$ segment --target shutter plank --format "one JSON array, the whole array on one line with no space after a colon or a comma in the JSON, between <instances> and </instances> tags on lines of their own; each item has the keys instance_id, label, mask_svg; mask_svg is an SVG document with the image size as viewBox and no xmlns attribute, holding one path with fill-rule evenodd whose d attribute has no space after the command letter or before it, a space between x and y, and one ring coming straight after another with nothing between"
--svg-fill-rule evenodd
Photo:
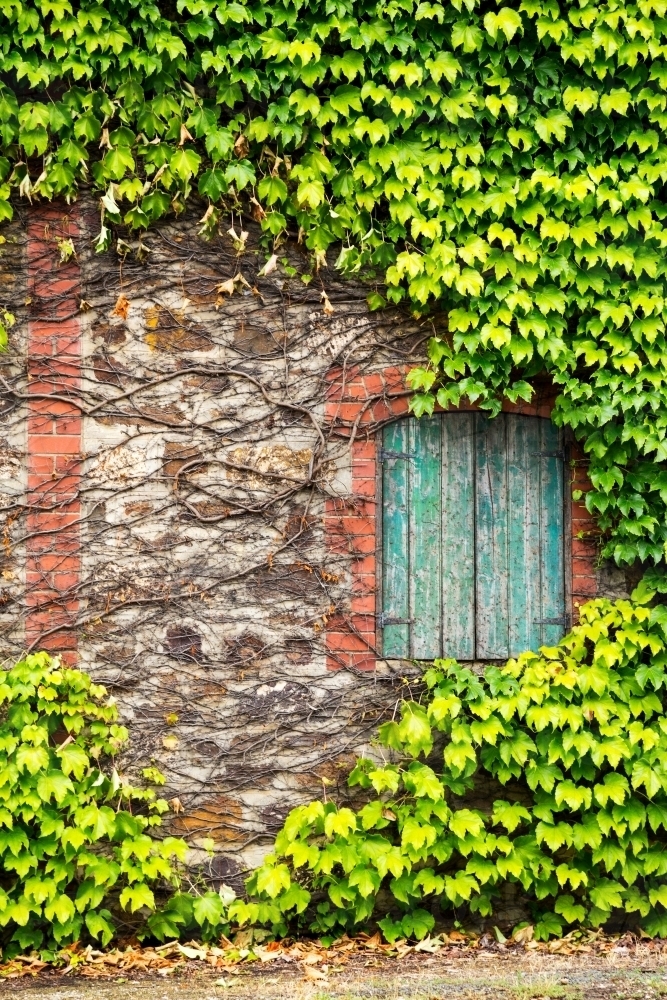
<instances>
[{"instance_id":1,"label":"shutter plank","mask_svg":"<svg viewBox=\"0 0 667 1000\"><path fill-rule=\"evenodd\" d=\"M502 414L490 420L480 414L475 414L476 442L476 657L482 659L504 659L509 655L508 616L508 552L506 450L506 415Z\"/></svg>"},{"instance_id":2,"label":"shutter plank","mask_svg":"<svg viewBox=\"0 0 667 1000\"><path fill-rule=\"evenodd\" d=\"M565 614L564 550L564 465L559 453L562 447L561 431L549 420L540 420L541 430L541 491L540 502L541 538L541 618L563 618ZM566 625L542 625L541 643L547 645L554 645L566 633Z\"/></svg>"},{"instance_id":3,"label":"shutter plank","mask_svg":"<svg viewBox=\"0 0 667 1000\"><path fill-rule=\"evenodd\" d=\"M382 608L384 617L407 621L409 617L409 484L408 459L385 456L382 467L382 491L383 511L382 534ZM409 643L409 624L399 625L384 625L382 633L382 652L385 657L407 658L410 654ZM409 452L409 421L403 420L386 426L383 432L383 452L404 454Z\"/></svg>"},{"instance_id":4,"label":"shutter plank","mask_svg":"<svg viewBox=\"0 0 667 1000\"><path fill-rule=\"evenodd\" d=\"M410 463L411 480L410 491L410 616L413 620L411 627L411 655L418 659L432 659L441 655L441 417L410 420L411 451L415 457Z\"/></svg>"},{"instance_id":5,"label":"shutter plank","mask_svg":"<svg viewBox=\"0 0 667 1000\"><path fill-rule=\"evenodd\" d=\"M442 656L471 661L475 655L475 582L474 575L475 555L474 530L474 413L460 413L442 415Z\"/></svg>"},{"instance_id":6,"label":"shutter plank","mask_svg":"<svg viewBox=\"0 0 667 1000\"><path fill-rule=\"evenodd\" d=\"M540 425L546 422L534 417L512 415L507 418L509 538L509 656L514 657L529 649L537 651L542 639L542 627L537 622L542 616L541 546L540 542L541 522L541 442Z\"/></svg>"}]
</instances>

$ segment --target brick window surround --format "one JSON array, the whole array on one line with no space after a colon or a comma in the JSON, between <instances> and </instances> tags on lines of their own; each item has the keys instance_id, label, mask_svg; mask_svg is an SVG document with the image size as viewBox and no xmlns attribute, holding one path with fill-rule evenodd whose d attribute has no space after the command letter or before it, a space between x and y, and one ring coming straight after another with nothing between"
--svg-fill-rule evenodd
<instances>
[{"instance_id":1,"label":"brick window surround","mask_svg":"<svg viewBox=\"0 0 667 1000\"><path fill-rule=\"evenodd\" d=\"M378 658L376 622L377 607L378 541L376 519L382 515L378 501L377 432L383 425L408 414L409 393L405 384L406 367L393 367L364 375L355 370L334 369L329 374L329 389L326 407L327 424L332 433L342 438L351 438L351 495L327 499L325 513L325 536L329 550L351 555L351 594L349 609L341 609L327 621L327 666L331 669L349 668L360 670L374 669ZM582 503L572 500L570 513L571 549L566 555L566 599L576 622L579 607L597 595L595 566L597 551L595 522ZM542 393L538 391L531 403L504 403L503 412L550 418L556 392L549 388ZM590 488L584 455L576 446L571 445L571 488L585 492ZM478 410L474 405L462 405L459 410Z\"/></svg>"}]
</instances>

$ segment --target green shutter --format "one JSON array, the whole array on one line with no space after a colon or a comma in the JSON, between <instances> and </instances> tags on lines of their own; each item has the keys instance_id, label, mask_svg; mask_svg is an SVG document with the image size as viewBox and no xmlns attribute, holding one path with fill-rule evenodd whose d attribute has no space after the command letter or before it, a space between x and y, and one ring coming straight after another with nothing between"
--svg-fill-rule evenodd
<instances>
[{"instance_id":1,"label":"green shutter","mask_svg":"<svg viewBox=\"0 0 667 1000\"><path fill-rule=\"evenodd\" d=\"M383 516L382 523L382 575L383 617L388 623L383 627L382 638L383 655L387 657L406 658L410 656L410 638L408 624L392 624L392 622L407 622L409 617L409 592L408 588L410 553L409 546L409 503L410 489L408 464L409 428L411 421L403 420L387 426L383 433L383 446L380 456L382 463Z\"/></svg>"},{"instance_id":2,"label":"green shutter","mask_svg":"<svg viewBox=\"0 0 667 1000\"><path fill-rule=\"evenodd\" d=\"M442 429L442 624L442 656L470 660L475 657L475 566L474 466L475 432L475 413L453 413L439 418Z\"/></svg>"},{"instance_id":3,"label":"green shutter","mask_svg":"<svg viewBox=\"0 0 667 1000\"><path fill-rule=\"evenodd\" d=\"M564 477L559 430L548 420L505 413L491 420L481 414L455 413L420 419L408 418L385 427L382 439L382 651L386 657L428 659L443 656L461 659L502 659L555 642L563 635L565 615L563 529Z\"/></svg>"},{"instance_id":4,"label":"green shutter","mask_svg":"<svg viewBox=\"0 0 667 1000\"><path fill-rule=\"evenodd\" d=\"M475 564L476 578L476 657L482 659L500 659L508 656L508 605L509 591L508 510L506 455L506 424L502 414L493 421L476 414L476 465L475 488L476 512Z\"/></svg>"},{"instance_id":5,"label":"green shutter","mask_svg":"<svg viewBox=\"0 0 667 1000\"><path fill-rule=\"evenodd\" d=\"M435 419L409 421L411 458L409 464L410 494L410 568L409 579L410 601L410 644L411 656L417 659L432 659L439 656L441 651L441 535L441 420Z\"/></svg>"}]
</instances>

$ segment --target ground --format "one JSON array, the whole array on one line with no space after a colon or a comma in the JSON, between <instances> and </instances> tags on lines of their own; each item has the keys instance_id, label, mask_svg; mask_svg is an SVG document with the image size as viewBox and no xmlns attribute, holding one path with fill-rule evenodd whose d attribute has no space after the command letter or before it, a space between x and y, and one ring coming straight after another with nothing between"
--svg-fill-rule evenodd
<instances>
[{"instance_id":1,"label":"ground","mask_svg":"<svg viewBox=\"0 0 667 1000\"><path fill-rule=\"evenodd\" d=\"M53 971L0 981L0 996L9 1000L217 1000L222 997L238 1000L389 1000L656 1000L667 995L667 954L644 942L631 941L599 954L592 949L563 954L491 946L474 949L443 948L436 953L411 951L398 958L376 951L355 953L346 961L330 965L320 962L310 964L281 956L275 960L214 969L202 962L187 961L165 975L152 971L95 979L74 968L69 974Z\"/></svg>"}]
</instances>

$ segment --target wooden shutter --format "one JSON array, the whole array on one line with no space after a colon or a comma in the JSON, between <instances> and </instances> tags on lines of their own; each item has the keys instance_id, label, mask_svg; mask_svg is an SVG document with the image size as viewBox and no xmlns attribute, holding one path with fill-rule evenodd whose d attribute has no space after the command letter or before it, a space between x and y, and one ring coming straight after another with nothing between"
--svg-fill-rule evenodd
<instances>
[{"instance_id":1,"label":"wooden shutter","mask_svg":"<svg viewBox=\"0 0 667 1000\"><path fill-rule=\"evenodd\" d=\"M455 413L420 419L407 418L384 429L381 453L383 502L382 535L382 650L385 657L430 659L442 656L462 659L501 659L557 641L565 630L563 519L564 476L559 430L548 420L504 413L491 421L481 414Z\"/></svg>"}]
</instances>

